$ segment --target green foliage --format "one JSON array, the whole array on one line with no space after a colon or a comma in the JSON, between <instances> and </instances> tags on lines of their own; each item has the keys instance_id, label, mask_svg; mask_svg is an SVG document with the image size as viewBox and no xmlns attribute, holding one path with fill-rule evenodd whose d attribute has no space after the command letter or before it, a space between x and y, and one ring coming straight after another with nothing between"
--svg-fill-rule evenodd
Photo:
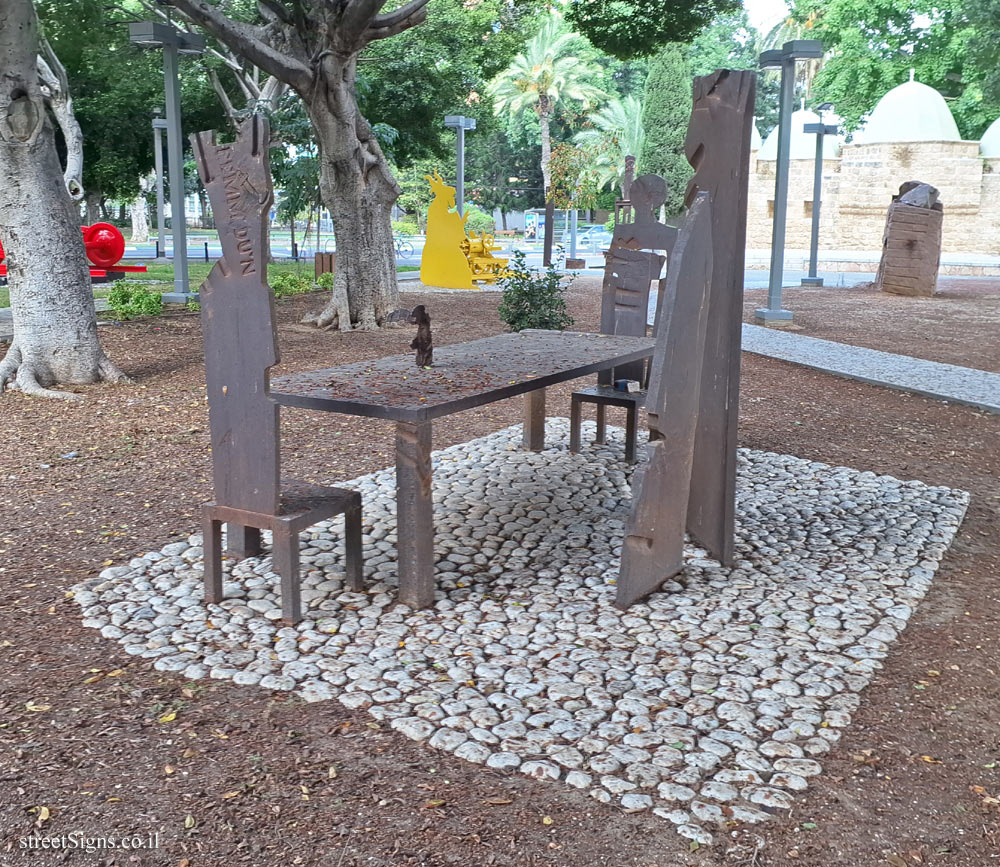
<instances>
[{"instance_id":1,"label":"green foliage","mask_svg":"<svg viewBox=\"0 0 1000 867\"><path fill-rule=\"evenodd\" d=\"M974 32L970 41L970 58L981 77L981 88L984 100L996 107L1000 107L1000 0L966 0L965 7ZM1000 115L1000 109L994 115Z\"/></svg>"},{"instance_id":2,"label":"green foliage","mask_svg":"<svg viewBox=\"0 0 1000 867\"><path fill-rule=\"evenodd\" d=\"M510 331L517 331L528 328L563 330L573 324L572 318L567 314L564 292L561 282L561 274L551 266L543 272L527 269L524 252L516 251L508 268L509 274L498 282L503 292L503 297L498 309L501 320L507 325Z\"/></svg>"},{"instance_id":3,"label":"green foliage","mask_svg":"<svg viewBox=\"0 0 1000 867\"><path fill-rule=\"evenodd\" d=\"M329 291L333 289L334 281L335 276L333 272L324 272L317 277L315 281L316 285L321 289Z\"/></svg>"},{"instance_id":4,"label":"green foliage","mask_svg":"<svg viewBox=\"0 0 1000 867\"><path fill-rule=\"evenodd\" d=\"M454 152L454 132L443 128L442 119L445 114L469 114L470 93L482 93L486 82L505 67L537 25L536 16L541 6L540 0L521 0L511 3L501 0L478 0L472 4L462 0L433 0L427 7L427 19L421 25L388 39L374 41L365 49L358 76L358 99L363 115L374 123L390 123L398 132L398 137L387 151L395 165L404 166L421 159L440 158Z\"/></svg>"},{"instance_id":5,"label":"green foliage","mask_svg":"<svg viewBox=\"0 0 1000 867\"><path fill-rule=\"evenodd\" d=\"M736 11L740 6L739 0L609 0L571 0L567 10L567 19L599 49L620 59L649 56L660 50L665 43L684 41L692 37L719 13Z\"/></svg>"},{"instance_id":6,"label":"green foliage","mask_svg":"<svg viewBox=\"0 0 1000 867\"><path fill-rule=\"evenodd\" d=\"M275 298L279 298L311 292L314 288L313 282L306 277L295 274L285 273L270 277L269 282L274 294Z\"/></svg>"},{"instance_id":7,"label":"green foliage","mask_svg":"<svg viewBox=\"0 0 1000 867\"><path fill-rule=\"evenodd\" d=\"M684 154L684 144L692 103L691 77L685 45L668 44L650 63L643 106L642 121L646 132L644 148L637 162L641 173L654 173L663 176L667 184L666 212L673 216L682 210L687 183L693 172Z\"/></svg>"},{"instance_id":8,"label":"green foliage","mask_svg":"<svg viewBox=\"0 0 1000 867\"><path fill-rule=\"evenodd\" d=\"M598 188L620 185L624 172L625 157L631 155L638 159L643 153L645 142L645 131L643 123L643 105L639 98L631 94L623 99L612 99L603 107L589 117L587 126L574 136L574 141L582 147L590 149L594 159L593 168L597 176Z\"/></svg>"},{"instance_id":9,"label":"green foliage","mask_svg":"<svg viewBox=\"0 0 1000 867\"><path fill-rule=\"evenodd\" d=\"M407 235L419 234L419 228L417 216L408 214L403 216L400 220L395 220L390 223L394 234Z\"/></svg>"},{"instance_id":10,"label":"green foliage","mask_svg":"<svg viewBox=\"0 0 1000 867\"><path fill-rule=\"evenodd\" d=\"M587 209L595 207L598 192L603 185L603 176L598 165L611 161L602 148L606 146L604 142L598 141L589 146L580 146L567 143L562 143L554 147L550 164L551 182L549 196L556 208L568 208Z\"/></svg>"},{"instance_id":11,"label":"green foliage","mask_svg":"<svg viewBox=\"0 0 1000 867\"><path fill-rule=\"evenodd\" d=\"M467 217L465 225L467 232L473 234L479 234L484 232L491 233L495 230L495 222L492 216L489 215L474 205L466 202L464 206L464 213Z\"/></svg>"},{"instance_id":12,"label":"green foliage","mask_svg":"<svg viewBox=\"0 0 1000 867\"><path fill-rule=\"evenodd\" d=\"M189 300L185 305L187 310L191 312L201 312L201 305L199 301Z\"/></svg>"},{"instance_id":13,"label":"green foliage","mask_svg":"<svg viewBox=\"0 0 1000 867\"><path fill-rule=\"evenodd\" d=\"M141 316L152 316L159 315L162 311L162 297L160 293L149 290L139 282L124 280L119 280L114 283L108 297L108 305L120 319L126 320Z\"/></svg>"},{"instance_id":14,"label":"green foliage","mask_svg":"<svg viewBox=\"0 0 1000 867\"><path fill-rule=\"evenodd\" d=\"M810 37L820 39L830 54L814 80L814 100L832 102L848 130L853 130L886 92L907 80L912 67L917 80L940 91L948 100L963 138L978 138L1000 109L1000 95L984 96L983 84L988 88L996 67L990 67L989 51L983 54L969 46L982 47L982 35L965 11L968 0L885 0L875 5L863 0L798 0L791 13L798 23L811 25ZM996 12L996 0L981 0L982 6L972 3L976 10L992 6L992 14Z\"/></svg>"}]
</instances>

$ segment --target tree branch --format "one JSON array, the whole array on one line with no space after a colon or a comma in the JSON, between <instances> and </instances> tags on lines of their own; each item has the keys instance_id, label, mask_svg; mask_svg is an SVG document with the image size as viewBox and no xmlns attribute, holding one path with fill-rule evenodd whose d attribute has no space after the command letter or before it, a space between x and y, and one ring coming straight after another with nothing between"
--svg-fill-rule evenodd
<instances>
[{"instance_id":1,"label":"tree branch","mask_svg":"<svg viewBox=\"0 0 1000 867\"><path fill-rule=\"evenodd\" d=\"M411 0L411 2L405 4L392 12L375 16L370 26L373 29L379 29L396 26L427 5L430 0Z\"/></svg>"},{"instance_id":2,"label":"tree branch","mask_svg":"<svg viewBox=\"0 0 1000 867\"><path fill-rule=\"evenodd\" d=\"M239 131L239 124L236 117L236 111L215 70L209 70L209 76L212 86L221 102L228 120L237 132Z\"/></svg>"},{"instance_id":3,"label":"tree branch","mask_svg":"<svg viewBox=\"0 0 1000 867\"><path fill-rule=\"evenodd\" d=\"M345 44L352 44L365 35L380 10L387 0L348 0L341 22L341 27L343 31L342 39Z\"/></svg>"},{"instance_id":4,"label":"tree branch","mask_svg":"<svg viewBox=\"0 0 1000 867\"><path fill-rule=\"evenodd\" d=\"M414 0L420 5L406 17L388 26L373 26L365 32L365 41L369 42L387 38L396 35L424 22L427 16L426 0ZM377 16L376 22L383 16Z\"/></svg>"},{"instance_id":5,"label":"tree branch","mask_svg":"<svg viewBox=\"0 0 1000 867\"><path fill-rule=\"evenodd\" d=\"M266 43L263 28L230 19L216 8L203 0L169 0L170 4L179 10L192 21L201 26L238 54L301 91L308 90L313 81L313 75L308 66L297 59L283 54Z\"/></svg>"},{"instance_id":6,"label":"tree branch","mask_svg":"<svg viewBox=\"0 0 1000 867\"><path fill-rule=\"evenodd\" d=\"M277 0L258 0L258 10L266 17L275 19L286 25L294 25L293 17L287 8Z\"/></svg>"}]
</instances>

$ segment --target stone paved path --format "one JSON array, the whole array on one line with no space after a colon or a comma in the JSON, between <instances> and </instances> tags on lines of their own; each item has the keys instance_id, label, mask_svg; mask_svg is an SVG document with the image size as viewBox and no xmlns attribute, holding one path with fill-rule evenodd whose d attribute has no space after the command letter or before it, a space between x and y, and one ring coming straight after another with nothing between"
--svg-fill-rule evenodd
<instances>
[{"instance_id":1,"label":"stone paved path","mask_svg":"<svg viewBox=\"0 0 1000 867\"><path fill-rule=\"evenodd\" d=\"M742 349L749 352L809 367L839 376L940 399L948 402L964 404L1000 414L1000 374L948 364L936 362L784 332L760 326L743 324Z\"/></svg>"}]
</instances>

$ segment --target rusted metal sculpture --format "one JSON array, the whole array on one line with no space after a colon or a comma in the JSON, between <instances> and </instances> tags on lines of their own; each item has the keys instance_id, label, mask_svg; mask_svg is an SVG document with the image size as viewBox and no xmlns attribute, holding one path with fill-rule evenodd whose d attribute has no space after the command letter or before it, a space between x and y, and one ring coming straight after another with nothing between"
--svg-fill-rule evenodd
<instances>
[{"instance_id":1,"label":"rusted metal sculpture","mask_svg":"<svg viewBox=\"0 0 1000 867\"><path fill-rule=\"evenodd\" d=\"M418 326L417 335L411 343L411 349L416 349L416 356L415 360L418 367L430 367L433 363L433 346L430 325L431 320L423 305L417 305L409 316L409 322Z\"/></svg>"},{"instance_id":2,"label":"rusted metal sculpture","mask_svg":"<svg viewBox=\"0 0 1000 867\"><path fill-rule=\"evenodd\" d=\"M690 206L700 192L710 193L712 205L713 272L701 391L687 527L690 534L718 560L730 565L734 552L735 497L745 245L750 142L757 74L751 71L720 70L694 80L694 104L685 144L687 157L695 172L687 190L686 201Z\"/></svg>"},{"instance_id":3,"label":"rusted metal sculpture","mask_svg":"<svg viewBox=\"0 0 1000 867\"><path fill-rule=\"evenodd\" d=\"M648 463L637 469L633 482L633 507L626 528L615 604L623 609L654 591L665 580L681 570L689 500L693 497L692 476L709 313L709 297L713 271L712 207L707 193L700 193L692 204L671 255L662 306L660 328L653 354L646 408L649 414L650 442L647 447Z\"/></svg>"},{"instance_id":4,"label":"rusted metal sculpture","mask_svg":"<svg viewBox=\"0 0 1000 867\"><path fill-rule=\"evenodd\" d=\"M279 483L279 408L269 397L269 370L278 360L273 293L267 283L267 214L273 198L268 160L269 133L267 120L255 115L242 124L236 142L216 146L213 131L191 136L199 171L211 200L223 253L201 288L202 320L212 453L215 502L203 506L206 602L221 603L223 586L221 563L221 523L229 523L230 551L242 557L260 554L260 529L272 530L274 567L281 577L282 615L287 624L301 619L298 547L298 533L307 526L341 513L345 513L346 569L351 589L362 588L360 495L353 491L295 482Z\"/></svg>"}]
</instances>

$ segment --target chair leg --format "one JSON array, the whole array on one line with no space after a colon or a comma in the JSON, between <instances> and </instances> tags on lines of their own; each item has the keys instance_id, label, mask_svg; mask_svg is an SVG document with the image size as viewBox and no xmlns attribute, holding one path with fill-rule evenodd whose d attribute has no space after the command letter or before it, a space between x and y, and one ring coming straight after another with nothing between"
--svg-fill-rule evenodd
<instances>
[{"instance_id":1,"label":"chair leg","mask_svg":"<svg viewBox=\"0 0 1000 867\"><path fill-rule=\"evenodd\" d=\"M229 522L227 526L227 552L237 559L259 556L262 552L261 539L261 531L256 528Z\"/></svg>"},{"instance_id":2,"label":"chair leg","mask_svg":"<svg viewBox=\"0 0 1000 867\"><path fill-rule=\"evenodd\" d=\"M282 621L287 625L296 625L301 619L300 569L299 564L299 536L286 522L276 522L273 529L273 568L281 576L281 593Z\"/></svg>"},{"instance_id":3,"label":"chair leg","mask_svg":"<svg viewBox=\"0 0 1000 867\"><path fill-rule=\"evenodd\" d=\"M596 403L596 430L595 443L602 445L606 443L606 405L602 403Z\"/></svg>"},{"instance_id":4,"label":"chair leg","mask_svg":"<svg viewBox=\"0 0 1000 867\"><path fill-rule=\"evenodd\" d=\"M359 504L348 507L345 511L345 571L348 585L351 590L358 592L363 591L362 523L361 506Z\"/></svg>"},{"instance_id":5,"label":"chair leg","mask_svg":"<svg viewBox=\"0 0 1000 867\"><path fill-rule=\"evenodd\" d=\"M582 402L575 394L571 398L570 432L569 449L571 453L579 453L581 446L581 418Z\"/></svg>"},{"instance_id":6,"label":"chair leg","mask_svg":"<svg viewBox=\"0 0 1000 867\"><path fill-rule=\"evenodd\" d=\"M207 509L203 512L204 589L205 602L217 604L221 602L223 597L223 583L221 537L221 521L214 520Z\"/></svg>"},{"instance_id":7,"label":"chair leg","mask_svg":"<svg viewBox=\"0 0 1000 867\"><path fill-rule=\"evenodd\" d=\"M626 408L625 460L627 464L634 464L636 461L637 437L637 407L633 404Z\"/></svg>"}]
</instances>

